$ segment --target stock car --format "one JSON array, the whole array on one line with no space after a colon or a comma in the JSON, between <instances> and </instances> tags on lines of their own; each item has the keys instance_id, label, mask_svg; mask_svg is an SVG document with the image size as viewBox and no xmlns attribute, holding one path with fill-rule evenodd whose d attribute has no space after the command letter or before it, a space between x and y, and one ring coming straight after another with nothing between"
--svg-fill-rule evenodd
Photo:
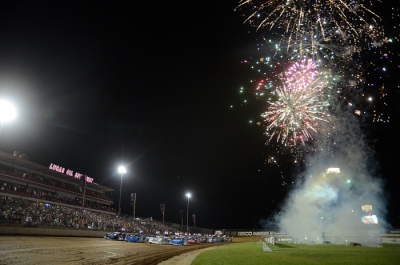
<instances>
[{"instance_id":1,"label":"stock car","mask_svg":"<svg viewBox=\"0 0 400 265\"><path fill-rule=\"evenodd\" d=\"M105 233L107 234L103 237L106 239L116 240L123 241L125 239L126 235L124 232L114 232L110 233Z\"/></svg>"},{"instance_id":2,"label":"stock car","mask_svg":"<svg viewBox=\"0 0 400 265\"><path fill-rule=\"evenodd\" d=\"M171 238L170 240L170 244L173 245L188 245L188 238L186 237L174 237L176 238Z\"/></svg>"},{"instance_id":3,"label":"stock car","mask_svg":"<svg viewBox=\"0 0 400 265\"><path fill-rule=\"evenodd\" d=\"M154 235L148 235L147 237L146 235L145 242L150 242L148 241L154 240L152 239L156 236Z\"/></svg>"},{"instance_id":4,"label":"stock car","mask_svg":"<svg viewBox=\"0 0 400 265\"><path fill-rule=\"evenodd\" d=\"M206 238L200 240L200 242L211 243L216 243L225 242L221 240L221 237L217 236L209 236L205 237Z\"/></svg>"},{"instance_id":5,"label":"stock car","mask_svg":"<svg viewBox=\"0 0 400 265\"><path fill-rule=\"evenodd\" d=\"M232 239L233 238L224 236L221 238L221 242L232 242Z\"/></svg>"},{"instance_id":6,"label":"stock car","mask_svg":"<svg viewBox=\"0 0 400 265\"><path fill-rule=\"evenodd\" d=\"M198 237L200 238L198 239L200 243L207 243L207 237L205 236L200 236L202 237Z\"/></svg>"},{"instance_id":7,"label":"stock car","mask_svg":"<svg viewBox=\"0 0 400 265\"><path fill-rule=\"evenodd\" d=\"M207 236L206 239L206 243L213 243L213 236Z\"/></svg>"},{"instance_id":8,"label":"stock car","mask_svg":"<svg viewBox=\"0 0 400 265\"><path fill-rule=\"evenodd\" d=\"M166 236L156 236L154 237L149 237L148 243L155 244L170 244L170 238Z\"/></svg>"},{"instance_id":9,"label":"stock car","mask_svg":"<svg viewBox=\"0 0 400 265\"><path fill-rule=\"evenodd\" d=\"M191 236L192 237L188 237L187 239L187 243L190 244L199 244L200 242L199 238Z\"/></svg>"},{"instance_id":10,"label":"stock car","mask_svg":"<svg viewBox=\"0 0 400 265\"><path fill-rule=\"evenodd\" d=\"M129 234L127 235L126 235L124 240L127 242L140 243L142 243L146 241L146 236L142 234Z\"/></svg>"},{"instance_id":11,"label":"stock car","mask_svg":"<svg viewBox=\"0 0 400 265\"><path fill-rule=\"evenodd\" d=\"M221 241L221 237L215 236L213 237L212 238L212 243L220 243Z\"/></svg>"}]
</instances>

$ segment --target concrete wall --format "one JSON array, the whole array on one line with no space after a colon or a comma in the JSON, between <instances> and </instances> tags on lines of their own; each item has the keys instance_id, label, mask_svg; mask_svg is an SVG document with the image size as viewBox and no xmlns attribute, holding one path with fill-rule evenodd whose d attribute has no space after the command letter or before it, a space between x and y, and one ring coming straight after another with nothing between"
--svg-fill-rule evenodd
<instances>
[{"instance_id":1,"label":"concrete wall","mask_svg":"<svg viewBox=\"0 0 400 265\"><path fill-rule=\"evenodd\" d=\"M50 236L57 236L80 237L97 237L102 238L108 231L101 231L85 230L73 229L51 228L36 227L10 226L0 226L0 235L27 235Z\"/></svg>"}]
</instances>

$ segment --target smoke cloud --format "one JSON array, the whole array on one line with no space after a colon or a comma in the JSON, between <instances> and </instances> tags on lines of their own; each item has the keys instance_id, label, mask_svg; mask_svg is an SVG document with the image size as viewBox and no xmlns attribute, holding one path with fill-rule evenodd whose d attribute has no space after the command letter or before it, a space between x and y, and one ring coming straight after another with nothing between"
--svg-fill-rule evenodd
<instances>
[{"instance_id":1,"label":"smoke cloud","mask_svg":"<svg viewBox=\"0 0 400 265\"><path fill-rule=\"evenodd\" d=\"M384 219L386 213L383 186L381 179L377 175L378 168L373 159L373 151L367 144L361 131L359 122L354 115L342 113L340 119L330 123L332 133L322 141L316 141L318 151L306 157L308 166L306 172L301 172L305 178L301 180L289 195L280 214L274 217L281 232L288 234L295 240L305 242L319 242L328 241L335 243L357 242L367 244L373 244L377 242L374 236L384 231L388 226ZM336 168L340 170L326 170L329 168Z\"/></svg>"}]
</instances>

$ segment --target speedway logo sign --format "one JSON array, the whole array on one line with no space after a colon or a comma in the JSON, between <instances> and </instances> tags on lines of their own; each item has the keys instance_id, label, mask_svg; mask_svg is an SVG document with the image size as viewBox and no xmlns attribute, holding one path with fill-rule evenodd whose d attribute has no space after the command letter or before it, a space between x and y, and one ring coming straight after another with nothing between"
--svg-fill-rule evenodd
<instances>
[{"instance_id":1,"label":"speedway logo sign","mask_svg":"<svg viewBox=\"0 0 400 265\"><path fill-rule=\"evenodd\" d=\"M55 164L51 163L49 167L49 169L53 170L60 173L63 173L69 176L79 179L82 179L80 178L85 175L82 174L77 172L74 173L74 171L69 169L65 170L65 168ZM85 178L86 182L93 183L93 178L91 178L87 176L85 176Z\"/></svg>"}]
</instances>

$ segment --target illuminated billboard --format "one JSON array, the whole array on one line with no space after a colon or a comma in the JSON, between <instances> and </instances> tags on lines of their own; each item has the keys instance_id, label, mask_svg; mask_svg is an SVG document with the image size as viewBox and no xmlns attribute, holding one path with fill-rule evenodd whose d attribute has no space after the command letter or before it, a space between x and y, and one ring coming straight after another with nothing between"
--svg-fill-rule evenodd
<instances>
[{"instance_id":1,"label":"illuminated billboard","mask_svg":"<svg viewBox=\"0 0 400 265\"><path fill-rule=\"evenodd\" d=\"M362 208L362 211L368 212L372 211L372 205L364 205L360 207Z\"/></svg>"},{"instance_id":2,"label":"illuminated billboard","mask_svg":"<svg viewBox=\"0 0 400 265\"><path fill-rule=\"evenodd\" d=\"M378 219L376 215L367 215L369 216L365 216L361 217L361 221L365 224L378 224Z\"/></svg>"},{"instance_id":3,"label":"illuminated billboard","mask_svg":"<svg viewBox=\"0 0 400 265\"><path fill-rule=\"evenodd\" d=\"M339 174L340 172L340 168L327 168L326 171L327 174L336 173L334 174Z\"/></svg>"},{"instance_id":4,"label":"illuminated billboard","mask_svg":"<svg viewBox=\"0 0 400 265\"><path fill-rule=\"evenodd\" d=\"M368 215L364 216L361 217L361 219L362 223L367 224L378 224L378 219L376 215L371 213L373 209L372 205L362 205L361 207L362 211L369 213Z\"/></svg>"}]
</instances>

